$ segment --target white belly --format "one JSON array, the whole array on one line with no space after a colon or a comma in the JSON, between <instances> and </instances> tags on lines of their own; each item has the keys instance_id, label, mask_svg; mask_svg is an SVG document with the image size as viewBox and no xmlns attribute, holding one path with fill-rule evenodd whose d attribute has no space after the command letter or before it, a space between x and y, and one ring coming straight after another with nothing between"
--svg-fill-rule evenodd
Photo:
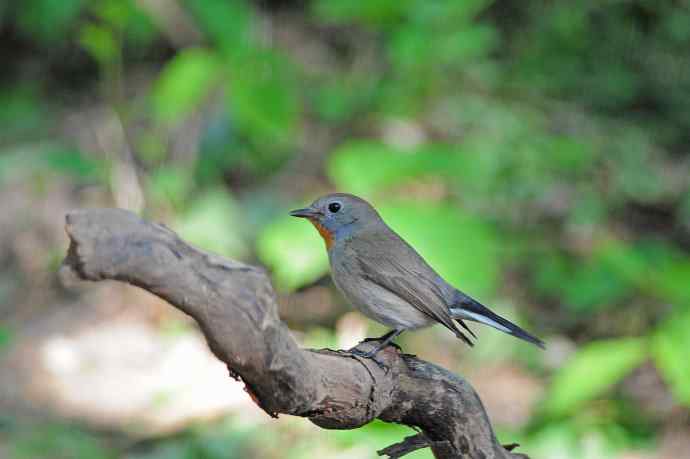
<instances>
[{"instance_id":1,"label":"white belly","mask_svg":"<svg viewBox=\"0 0 690 459\"><path fill-rule=\"evenodd\" d=\"M392 328L405 329L414 329L431 325L433 322L429 317L418 310L396 294L380 286L362 278L355 277L355 281L346 282L338 281L338 275L334 272L333 278L336 285L343 295L351 304L365 315L373 320Z\"/></svg>"}]
</instances>

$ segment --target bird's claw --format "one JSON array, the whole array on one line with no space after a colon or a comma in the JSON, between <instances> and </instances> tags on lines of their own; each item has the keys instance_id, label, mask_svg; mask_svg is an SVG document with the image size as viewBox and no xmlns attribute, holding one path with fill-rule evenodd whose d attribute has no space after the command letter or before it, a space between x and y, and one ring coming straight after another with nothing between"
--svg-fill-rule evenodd
<instances>
[{"instance_id":1,"label":"bird's claw","mask_svg":"<svg viewBox=\"0 0 690 459\"><path fill-rule=\"evenodd\" d=\"M374 357L377 353L377 349L374 349L366 352L362 350L355 348L350 351L351 353L360 357L370 359Z\"/></svg>"}]
</instances>

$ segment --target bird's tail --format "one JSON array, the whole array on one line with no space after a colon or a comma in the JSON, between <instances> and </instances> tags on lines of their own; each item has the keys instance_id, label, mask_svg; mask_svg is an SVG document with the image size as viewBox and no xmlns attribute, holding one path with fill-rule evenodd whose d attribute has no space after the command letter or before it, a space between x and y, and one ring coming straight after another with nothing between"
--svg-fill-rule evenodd
<instances>
[{"instance_id":1,"label":"bird's tail","mask_svg":"<svg viewBox=\"0 0 690 459\"><path fill-rule=\"evenodd\" d=\"M463 319L478 322L490 326L503 332L536 345L543 349L545 348L544 342L532 335L513 323L496 314L477 301L458 291L456 301L450 308L450 313L454 319L462 320Z\"/></svg>"}]
</instances>

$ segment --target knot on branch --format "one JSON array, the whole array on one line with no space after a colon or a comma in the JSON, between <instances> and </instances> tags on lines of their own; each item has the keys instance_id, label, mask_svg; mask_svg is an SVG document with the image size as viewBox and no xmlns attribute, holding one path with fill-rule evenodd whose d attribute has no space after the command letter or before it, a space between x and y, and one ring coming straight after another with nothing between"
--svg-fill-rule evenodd
<instances>
[{"instance_id":1,"label":"knot on branch","mask_svg":"<svg viewBox=\"0 0 690 459\"><path fill-rule=\"evenodd\" d=\"M375 348L377 342L362 342L349 351L326 349L309 351L322 355L331 355L340 359L344 358L351 359L362 369L366 372L367 377L363 382L362 395L367 395L366 399L352 403L344 403L328 395L317 410L306 414L310 421L320 427L327 429L350 429L360 427L379 417L382 412L393 402L400 372L405 370L399 367L403 362L399 357L399 351L393 346L388 346L379 353L378 358L384 365L383 369L370 359L366 359L350 352L355 349L366 352Z\"/></svg>"}]
</instances>

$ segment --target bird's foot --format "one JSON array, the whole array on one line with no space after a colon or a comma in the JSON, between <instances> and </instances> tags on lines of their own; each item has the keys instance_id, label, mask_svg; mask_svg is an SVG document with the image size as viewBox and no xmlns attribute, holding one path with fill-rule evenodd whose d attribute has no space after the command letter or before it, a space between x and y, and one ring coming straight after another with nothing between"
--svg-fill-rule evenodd
<instances>
[{"instance_id":1,"label":"bird's foot","mask_svg":"<svg viewBox=\"0 0 690 459\"><path fill-rule=\"evenodd\" d=\"M357 349L353 349L348 351L353 355L364 358L369 359L375 362L380 369L387 373L390 369L384 362L377 357L378 352L380 349L376 348L372 350L367 352Z\"/></svg>"},{"instance_id":2,"label":"bird's foot","mask_svg":"<svg viewBox=\"0 0 690 459\"><path fill-rule=\"evenodd\" d=\"M374 352L376 353L390 344L394 346L397 350L401 351L401 349L398 345L393 342L393 338L394 339L401 334L405 330L401 329L394 329L379 337L375 338L364 338L363 342L377 341L381 342L376 351Z\"/></svg>"}]
</instances>

